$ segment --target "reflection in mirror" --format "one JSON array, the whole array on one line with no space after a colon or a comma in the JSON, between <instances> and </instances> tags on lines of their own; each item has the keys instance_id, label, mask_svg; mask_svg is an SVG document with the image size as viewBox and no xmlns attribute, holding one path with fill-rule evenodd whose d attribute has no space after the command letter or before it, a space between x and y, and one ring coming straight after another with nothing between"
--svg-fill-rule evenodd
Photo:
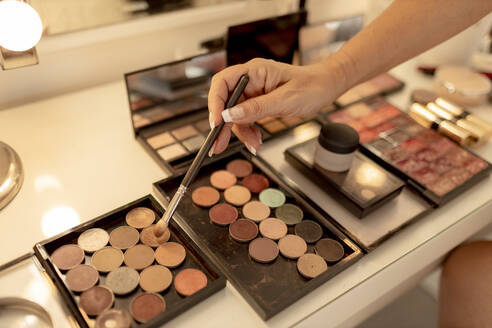
<instances>
[{"instance_id":1,"label":"reflection in mirror","mask_svg":"<svg viewBox=\"0 0 492 328\"><path fill-rule=\"evenodd\" d=\"M113 24L141 17L184 9L201 7L243 0L83 0L30 0L31 5L40 13L45 27L45 33L48 35L60 34L107 25Z\"/></svg>"},{"instance_id":2,"label":"reflection in mirror","mask_svg":"<svg viewBox=\"0 0 492 328\"><path fill-rule=\"evenodd\" d=\"M225 51L221 51L166 64L125 75L134 127L137 129L194 111L206 108L209 87L212 76L224 68L226 64Z\"/></svg>"}]
</instances>

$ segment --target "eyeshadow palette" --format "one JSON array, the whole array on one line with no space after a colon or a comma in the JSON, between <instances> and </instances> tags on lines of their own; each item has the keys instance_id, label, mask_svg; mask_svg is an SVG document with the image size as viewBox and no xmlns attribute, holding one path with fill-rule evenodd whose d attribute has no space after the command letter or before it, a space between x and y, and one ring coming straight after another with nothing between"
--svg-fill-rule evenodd
<instances>
[{"instance_id":1,"label":"eyeshadow palette","mask_svg":"<svg viewBox=\"0 0 492 328\"><path fill-rule=\"evenodd\" d=\"M394 77L388 73L384 73L377 76L350 89L342 95L335 101L336 105L343 107L347 106L351 104L372 98L376 96L386 95L394 92L398 91L404 87L404 83Z\"/></svg>"},{"instance_id":2,"label":"eyeshadow palette","mask_svg":"<svg viewBox=\"0 0 492 328\"><path fill-rule=\"evenodd\" d=\"M263 167L260 161L243 150L239 152L229 152L228 155L202 168L188 192L184 196L174 218L183 228L211 258L243 296L263 319L268 319L352 264L362 256L362 251L330 222L283 182ZM154 187L164 202L168 202L179 186L183 177L179 175L154 183Z\"/></svg>"},{"instance_id":3,"label":"eyeshadow palette","mask_svg":"<svg viewBox=\"0 0 492 328\"><path fill-rule=\"evenodd\" d=\"M356 152L350 169L345 172L331 172L319 166L314 163L314 154L317 141L314 138L305 142L289 148L284 153L286 160L292 165L309 177L318 184L323 183L323 188L328 191L335 199L341 203L357 217L362 218L388 202L399 195L405 184L402 180L393 175L359 152Z\"/></svg>"},{"instance_id":4,"label":"eyeshadow palette","mask_svg":"<svg viewBox=\"0 0 492 328\"><path fill-rule=\"evenodd\" d=\"M36 244L34 248L36 256L60 292L65 302L81 327L93 327L95 323L110 320L131 324L131 327L157 327L170 320L221 289L225 287L225 278L198 247L177 224L171 223L170 228L165 235L157 239L152 231L155 220L163 215L163 209L151 195L140 199L43 242Z\"/></svg>"},{"instance_id":5,"label":"eyeshadow palette","mask_svg":"<svg viewBox=\"0 0 492 328\"><path fill-rule=\"evenodd\" d=\"M490 174L490 164L486 161L432 130L425 129L406 114L382 99L378 98L364 103L359 103L327 115L328 120L348 124L359 132L362 147L362 151L409 183L428 199L437 205L442 205Z\"/></svg>"}]
</instances>

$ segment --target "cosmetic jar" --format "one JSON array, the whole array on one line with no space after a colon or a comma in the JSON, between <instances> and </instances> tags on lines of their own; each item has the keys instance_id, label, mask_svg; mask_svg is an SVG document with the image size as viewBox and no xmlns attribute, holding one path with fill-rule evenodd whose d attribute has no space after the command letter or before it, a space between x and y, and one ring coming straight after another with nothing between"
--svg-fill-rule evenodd
<instances>
[{"instance_id":1,"label":"cosmetic jar","mask_svg":"<svg viewBox=\"0 0 492 328\"><path fill-rule=\"evenodd\" d=\"M316 144L315 157L314 159L315 163L324 169L334 172L340 172L347 171L351 166L355 151L359 148L359 136L356 130L346 124L336 123L327 123L322 128Z\"/></svg>"},{"instance_id":2,"label":"cosmetic jar","mask_svg":"<svg viewBox=\"0 0 492 328\"><path fill-rule=\"evenodd\" d=\"M438 95L464 106L475 106L485 103L491 90L491 83L488 78L465 67L457 66L440 66L436 71L435 75L434 86Z\"/></svg>"}]
</instances>

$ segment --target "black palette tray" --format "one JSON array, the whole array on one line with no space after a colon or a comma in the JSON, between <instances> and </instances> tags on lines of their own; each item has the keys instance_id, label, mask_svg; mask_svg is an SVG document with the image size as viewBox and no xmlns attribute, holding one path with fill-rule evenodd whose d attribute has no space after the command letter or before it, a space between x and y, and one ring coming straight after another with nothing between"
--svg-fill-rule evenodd
<instances>
[{"instance_id":1,"label":"black palette tray","mask_svg":"<svg viewBox=\"0 0 492 328\"><path fill-rule=\"evenodd\" d=\"M363 252L356 245L330 222L283 182L265 168L258 159L244 150L240 152L229 153L229 155L201 168L200 172L189 190L183 198L174 218L183 228L211 258L259 315L265 320L269 319L361 258ZM240 243L233 240L229 235L228 228L215 225L209 219L209 210L194 205L191 198L191 191L200 186L210 185L209 179L212 172L225 168L227 163L235 159L244 159L249 161L253 164L254 172L263 174L269 178L271 187L280 189L287 195L287 203L295 203L304 210L304 218L318 222L324 228L323 238L333 238L340 242L345 250L344 258L337 263L329 266L328 270L319 276L311 280L303 278L297 271L297 261L285 259L281 254L271 264L260 264L250 258L248 252L248 243ZM154 183L154 187L164 203L169 201L174 194L183 179L183 175L163 179ZM313 252L313 245L308 245L308 252ZM288 233L293 234L293 227L289 227ZM224 202L222 192L220 202ZM254 194L251 200L258 199ZM240 214L242 209L238 208Z\"/></svg>"},{"instance_id":2,"label":"black palette tray","mask_svg":"<svg viewBox=\"0 0 492 328\"><path fill-rule=\"evenodd\" d=\"M318 184L323 183L323 188L328 191L333 197L356 216L361 218L373 212L399 195L405 185L405 183L381 167L365 156L358 152L355 153L352 168L346 172L330 172L313 164L313 159L316 139L312 139L289 148L283 153L287 162L307 176L313 181ZM370 184L371 175L377 175L383 183L380 185L374 186ZM364 191L369 191L374 193L369 197L364 197ZM363 173L367 174L361 179L367 183L357 181Z\"/></svg>"},{"instance_id":3,"label":"black palette tray","mask_svg":"<svg viewBox=\"0 0 492 328\"><path fill-rule=\"evenodd\" d=\"M102 228L108 231L125 224L125 216L132 208L145 207L152 209L160 219L164 210L152 195L146 196L69 230L35 245L34 250L36 256L59 291L70 311L82 328L92 327L90 319L78 307L78 295L69 290L64 281L64 275L54 265L49 256L59 247L66 244L77 244L77 239L80 234L90 228ZM205 288L190 296L186 297L180 296L176 291L173 284L165 291L158 294L164 297L166 304L166 310L151 320L140 325L133 321L131 327L159 327L225 287L226 279L207 257L176 223L171 222L170 226L171 236L170 241L175 241L184 246L187 252L185 262L175 269L170 269L174 278L176 273L186 268L197 268L207 275L208 282ZM136 296L144 292L139 285L134 292L124 296L115 295L114 308L124 308L128 310L131 300ZM100 274L99 285L104 285L105 275ZM90 263L90 255L86 255L85 263Z\"/></svg>"}]
</instances>

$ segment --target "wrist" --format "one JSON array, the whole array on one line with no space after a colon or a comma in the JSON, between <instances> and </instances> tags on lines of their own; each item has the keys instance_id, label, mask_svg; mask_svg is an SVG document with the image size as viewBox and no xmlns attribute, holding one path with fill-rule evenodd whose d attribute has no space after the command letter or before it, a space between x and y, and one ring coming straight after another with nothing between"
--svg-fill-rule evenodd
<instances>
[{"instance_id":1,"label":"wrist","mask_svg":"<svg viewBox=\"0 0 492 328\"><path fill-rule=\"evenodd\" d=\"M322 66L322 71L325 78L330 80L335 89L333 90L337 97L341 95L357 83L355 71L356 71L354 62L345 52L343 48L342 48L322 62L320 63Z\"/></svg>"}]
</instances>

